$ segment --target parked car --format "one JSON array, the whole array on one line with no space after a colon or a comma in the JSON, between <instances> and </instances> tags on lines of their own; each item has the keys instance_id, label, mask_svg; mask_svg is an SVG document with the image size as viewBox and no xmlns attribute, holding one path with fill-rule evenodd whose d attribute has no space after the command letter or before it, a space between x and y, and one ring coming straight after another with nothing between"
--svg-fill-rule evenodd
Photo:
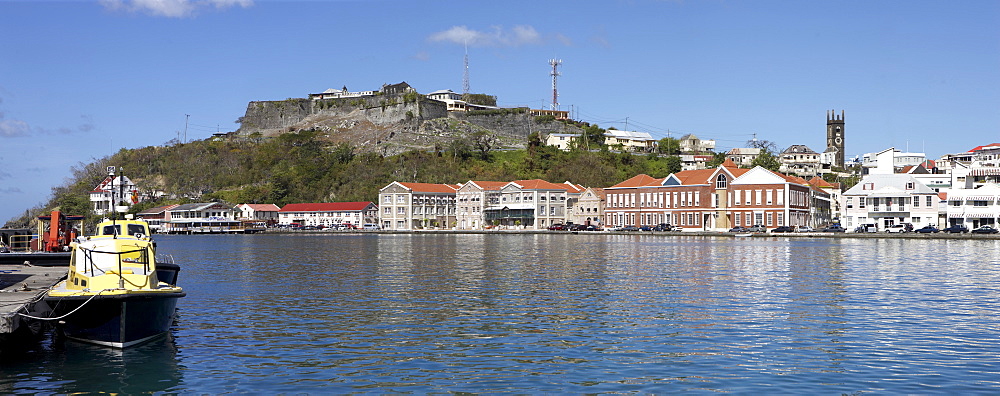
<instances>
[{"instance_id":1,"label":"parked car","mask_svg":"<svg viewBox=\"0 0 1000 396\"><path fill-rule=\"evenodd\" d=\"M904 233L908 232L907 228L905 224L896 224L886 227L885 232L888 233Z\"/></svg>"},{"instance_id":2,"label":"parked car","mask_svg":"<svg viewBox=\"0 0 1000 396\"><path fill-rule=\"evenodd\" d=\"M639 227L635 226L626 226L621 228L622 231L639 231L640 229Z\"/></svg>"},{"instance_id":3,"label":"parked car","mask_svg":"<svg viewBox=\"0 0 1000 396\"><path fill-rule=\"evenodd\" d=\"M564 230L566 229L566 225L562 224L554 224L550 226L549 225L548 230Z\"/></svg>"},{"instance_id":4,"label":"parked car","mask_svg":"<svg viewBox=\"0 0 1000 396\"><path fill-rule=\"evenodd\" d=\"M598 227L594 225L587 225L586 227L585 225L584 231L600 231L602 230Z\"/></svg>"},{"instance_id":5,"label":"parked car","mask_svg":"<svg viewBox=\"0 0 1000 396\"><path fill-rule=\"evenodd\" d=\"M755 225L750 227L749 227L747 231L750 232L767 232L767 229L762 225Z\"/></svg>"},{"instance_id":6,"label":"parked car","mask_svg":"<svg viewBox=\"0 0 1000 396\"><path fill-rule=\"evenodd\" d=\"M797 232L813 232L816 230L809 226L800 226L797 228Z\"/></svg>"},{"instance_id":7,"label":"parked car","mask_svg":"<svg viewBox=\"0 0 1000 396\"><path fill-rule=\"evenodd\" d=\"M974 234L997 234L999 231L991 226L987 225L984 225L971 231Z\"/></svg>"},{"instance_id":8,"label":"parked car","mask_svg":"<svg viewBox=\"0 0 1000 396\"><path fill-rule=\"evenodd\" d=\"M965 225L961 224L955 224L953 225L941 230L942 232L951 233L967 233L970 231L969 230Z\"/></svg>"},{"instance_id":9,"label":"parked car","mask_svg":"<svg viewBox=\"0 0 1000 396\"><path fill-rule=\"evenodd\" d=\"M367 223L363 225L363 229L366 230L380 230L380 226L377 224L371 223Z\"/></svg>"},{"instance_id":10,"label":"parked car","mask_svg":"<svg viewBox=\"0 0 1000 396\"><path fill-rule=\"evenodd\" d=\"M742 233L749 232L749 229L745 227L739 226L737 226L730 229L729 232L733 232Z\"/></svg>"},{"instance_id":11,"label":"parked car","mask_svg":"<svg viewBox=\"0 0 1000 396\"><path fill-rule=\"evenodd\" d=\"M787 233L794 232L794 231L793 227L789 226L780 226L776 228L770 231L770 232L775 233Z\"/></svg>"},{"instance_id":12,"label":"parked car","mask_svg":"<svg viewBox=\"0 0 1000 396\"><path fill-rule=\"evenodd\" d=\"M862 224L857 227L854 231L854 232L859 233L874 233L878 232L878 228L876 224L868 223L870 224Z\"/></svg>"},{"instance_id":13,"label":"parked car","mask_svg":"<svg viewBox=\"0 0 1000 396\"><path fill-rule=\"evenodd\" d=\"M570 231L582 231L586 230L587 226L582 224L571 224L566 228Z\"/></svg>"},{"instance_id":14,"label":"parked car","mask_svg":"<svg viewBox=\"0 0 1000 396\"><path fill-rule=\"evenodd\" d=\"M916 230L915 232L920 233L937 233L941 231L937 228L931 225L928 225Z\"/></svg>"},{"instance_id":15,"label":"parked car","mask_svg":"<svg viewBox=\"0 0 1000 396\"><path fill-rule=\"evenodd\" d=\"M822 229L822 232L838 232L842 233L847 231L841 225L837 224L833 224L826 227Z\"/></svg>"},{"instance_id":16,"label":"parked car","mask_svg":"<svg viewBox=\"0 0 1000 396\"><path fill-rule=\"evenodd\" d=\"M673 231L674 229L671 225L664 223L663 223L656 225L653 229L653 231Z\"/></svg>"}]
</instances>

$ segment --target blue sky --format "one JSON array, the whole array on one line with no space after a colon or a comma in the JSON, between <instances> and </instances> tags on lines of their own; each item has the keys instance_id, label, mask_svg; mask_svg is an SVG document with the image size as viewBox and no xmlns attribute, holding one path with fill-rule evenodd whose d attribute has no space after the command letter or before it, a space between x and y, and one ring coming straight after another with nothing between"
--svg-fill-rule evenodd
<instances>
[{"instance_id":1,"label":"blue sky","mask_svg":"<svg viewBox=\"0 0 1000 396\"><path fill-rule=\"evenodd\" d=\"M190 115L186 136L193 140L236 129L249 101L284 99L344 86L353 91L378 89L382 84L405 81L422 93L443 89L462 90L464 44L468 44L471 92L496 95L501 106L546 107L551 102L550 58L563 59L558 82L561 108L599 126L650 132L656 137L694 135L716 140L720 150L743 146L755 135L784 147L799 143L823 151L827 110L846 111L847 157L892 147L926 153L932 158L1000 140L1000 2L994 1L534 1L474 2L183 0L110 0L106 1L0 1L0 223L49 198L52 187L66 183L72 167L123 149L163 144L184 132L186 114Z\"/></svg>"}]
</instances>

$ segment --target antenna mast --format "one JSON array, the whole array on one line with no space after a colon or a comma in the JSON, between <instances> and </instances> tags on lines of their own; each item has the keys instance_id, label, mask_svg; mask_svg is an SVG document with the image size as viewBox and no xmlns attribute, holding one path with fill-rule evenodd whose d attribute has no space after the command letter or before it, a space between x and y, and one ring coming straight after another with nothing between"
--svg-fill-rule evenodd
<instances>
[{"instance_id":1,"label":"antenna mast","mask_svg":"<svg viewBox=\"0 0 1000 396\"><path fill-rule=\"evenodd\" d=\"M550 59L549 63L552 67L552 71L550 74L552 77L552 110L558 110L559 102L558 104L557 81L557 77L561 74L557 71L558 66L562 64L562 60L554 59Z\"/></svg>"},{"instance_id":2,"label":"antenna mast","mask_svg":"<svg viewBox=\"0 0 1000 396\"><path fill-rule=\"evenodd\" d=\"M463 94L468 94L470 90L469 75L469 66L468 47L466 41L465 46L464 64L463 87Z\"/></svg>"}]
</instances>

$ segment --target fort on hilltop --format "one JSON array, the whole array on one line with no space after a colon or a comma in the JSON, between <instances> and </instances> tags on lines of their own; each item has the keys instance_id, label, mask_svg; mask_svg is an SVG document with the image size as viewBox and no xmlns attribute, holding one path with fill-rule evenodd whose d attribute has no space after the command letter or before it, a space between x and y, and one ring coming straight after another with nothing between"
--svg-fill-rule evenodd
<instances>
[{"instance_id":1,"label":"fort on hilltop","mask_svg":"<svg viewBox=\"0 0 1000 396\"><path fill-rule=\"evenodd\" d=\"M505 108L463 100L463 96L447 90L439 90L427 95L421 94L405 82L396 84L385 84L379 90L350 92L346 87L310 94L306 97L274 101L253 101L248 104L245 115L238 120L241 126L236 132L236 136L247 137L253 136L272 137L284 133L312 130L320 132L322 137L332 143L346 142L365 152L378 152L389 155L411 150L419 150L446 147L449 142L482 131L494 134L503 147L524 148L530 133L581 133L579 128L556 120L568 118L568 111L536 110L525 107Z\"/></svg>"}]
</instances>

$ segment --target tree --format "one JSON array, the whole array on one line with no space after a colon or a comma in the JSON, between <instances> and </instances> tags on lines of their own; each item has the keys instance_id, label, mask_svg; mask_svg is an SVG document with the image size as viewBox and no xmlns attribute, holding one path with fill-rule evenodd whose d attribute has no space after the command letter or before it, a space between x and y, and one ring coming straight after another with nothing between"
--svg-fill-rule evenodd
<instances>
[{"instance_id":1,"label":"tree","mask_svg":"<svg viewBox=\"0 0 1000 396\"><path fill-rule=\"evenodd\" d=\"M680 154L680 141L675 138L667 137L659 140L657 150L661 154L672 155L676 155Z\"/></svg>"},{"instance_id":2,"label":"tree","mask_svg":"<svg viewBox=\"0 0 1000 396\"><path fill-rule=\"evenodd\" d=\"M752 161L751 165L755 167L756 166L760 166L766 169L777 172L780 169L781 163L776 156L772 154L769 150L765 148L761 148L760 154Z\"/></svg>"},{"instance_id":3,"label":"tree","mask_svg":"<svg viewBox=\"0 0 1000 396\"><path fill-rule=\"evenodd\" d=\"M670 174L680 172L682 169L682 165L681 158L676 155L672 155L665 158L667 170Z\"/></svg>"},{"instance_id":4,"label":"tree","mask_svg":"<svg viewBox=\"0 0 1000 396\"><path fill-rule=\"evenodd\" d=\"M489 131L485 130L480 130L472 134L472 142L476 150L480 152L481 159L486 160L489 158L489 153L499 145L499 141L496 135Z\"/></svg>"},{"instance_id":5,"label":"tree","mask_svg":"<svg viewBox=\"0 0 1000 396\"><path fill-rule=\"evenodd\" d=\"M716 168L726 161L727 157L726 158L726 153L718 152L713 154L713 158L706 163L706 168L711 169Z\"/></svg>"},{"instance_id":6,"label":"tree","mask_svg":"<svg viewBox=\"0 0 1000 396\"><path fill-rule=\"evenodd\" d=\"M755 138L746 142L747 146L751 148L756 148L764 150L768 150L769 152L774 153L778 152L778 146L775 142L761 139L761 141Z\"/></svg>"}]
</instances>

